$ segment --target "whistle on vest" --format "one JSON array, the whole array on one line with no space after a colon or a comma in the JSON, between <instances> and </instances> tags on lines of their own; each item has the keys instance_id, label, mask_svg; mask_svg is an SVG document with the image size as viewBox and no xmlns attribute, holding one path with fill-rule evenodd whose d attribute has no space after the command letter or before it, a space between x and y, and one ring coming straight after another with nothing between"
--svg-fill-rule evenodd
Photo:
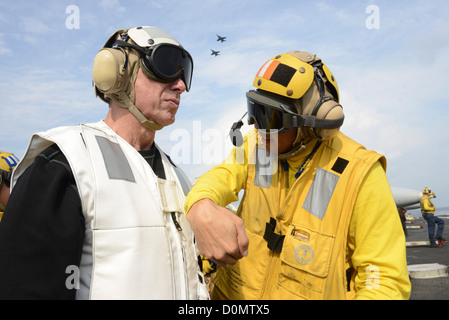
<instances>
[{"instance_id":1,"label":"whistle on vest","mask_svg":"<svg viewBox=\"0 0 449 320\"><path fill-rule=\"evenodd\" d=\"M297 230L295 226L293 226L293 229L291 233L292 236L297 239L304 242L309 242L310 238L310 234L306 232L303 230Z\"/></svg>"}]
</instances>

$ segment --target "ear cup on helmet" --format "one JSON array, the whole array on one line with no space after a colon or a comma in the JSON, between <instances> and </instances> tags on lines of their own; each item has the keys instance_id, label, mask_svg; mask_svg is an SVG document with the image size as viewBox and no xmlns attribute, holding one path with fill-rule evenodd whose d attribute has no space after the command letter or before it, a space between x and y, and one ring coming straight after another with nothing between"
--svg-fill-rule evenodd
<instances>
[{"instance_id":1,"label":"ear cup on helmet","mask_svg":"<svg viewBox=\"0 0 449 320\"><path fill-rule=\"evenodd\" d=\"M318 119L331 120L335 120L344 118L343 108L338 102L330 98L326 99L321 103L319 103L320 99L320 95L318 87L315 82L301 99L297 99L294 103L299 114L306 115L313 115ZM325 140L330 138L336 134L339 130L339 127L330 129L326 128L318 128L302 127L294 144L299 143L305 137L310 137L316 139ZM326 97L331 97L326 88L326 90Z\"/></svg>"},{"instance_id":2,"label":"ear cup on helmet","mask_svg":"<svg viewBox=\"0 0 449 320\"><path fill-rule=\"evenodd\" d=\"M323 102L318 111L316 115L317 119L333 120L340 119L344 117L343 110L342 106L334 100L329 100L324 102ZM321 140L325 140L330 138L336 134L340 128L329 129L317 128L313 128L313 132L315 137Z\"/></svg>"},{"instance_id":3,"label":"ear cup on helmet","mask_svg":"<svg viewBox=\"0 0 449 320\"><path fill-rule=\"evenodd\" d=\"M129 76L126 66L127 62L127 58L123 49L119 48L102 48L97 54L94 60L93 69L93 73L92 71L94 85L100 92L109 94L120 92L124 90L123 86L127 84Z\"/></svg>"}]
</instances>

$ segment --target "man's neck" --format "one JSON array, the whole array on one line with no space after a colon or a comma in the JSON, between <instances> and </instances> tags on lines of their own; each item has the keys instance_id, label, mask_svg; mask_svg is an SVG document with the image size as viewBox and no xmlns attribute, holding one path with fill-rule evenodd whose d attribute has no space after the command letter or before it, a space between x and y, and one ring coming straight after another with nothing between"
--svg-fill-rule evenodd
<instances>
[{"instance_id":1,"label":"man's neck","mask_svg":"<svg viewBox=\"0 0 449 320\"><path fill-rule=\"evenodd\" d=\"M154 142L155 135L155 131L150 130L142 125L127 109L120 108L113 111L110 110L104 122L116 133L138 151L149 150Z\"/></svg>"}]
</instances>

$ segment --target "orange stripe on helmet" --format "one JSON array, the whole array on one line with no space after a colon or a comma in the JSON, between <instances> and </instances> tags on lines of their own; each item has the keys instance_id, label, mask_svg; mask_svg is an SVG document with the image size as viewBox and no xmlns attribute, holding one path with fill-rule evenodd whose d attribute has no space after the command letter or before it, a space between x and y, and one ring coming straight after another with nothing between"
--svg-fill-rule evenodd
<instances>
[{"instance_id":1,"label":"orange stripe on helmet","mask_svg":"<svg viewBox=\"0 0 449 320\"><path fill-rule=\"evenodd\" d=\"M260 69L257 75L259 77L269 80L279 64L280 64L280 62L276 60L268 60Z\"/></svg>"}]
</instances>

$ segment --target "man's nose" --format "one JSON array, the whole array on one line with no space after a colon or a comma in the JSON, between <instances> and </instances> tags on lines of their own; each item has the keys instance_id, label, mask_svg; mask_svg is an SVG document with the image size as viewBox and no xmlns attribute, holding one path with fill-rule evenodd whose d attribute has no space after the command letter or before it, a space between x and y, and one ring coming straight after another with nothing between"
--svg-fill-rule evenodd
<instances>
[{"instance_id":1,"label":"man's nose","mask_svg":"<svg viewBox=\"0 0 449 320\"><path fill-rule=\"evenodd\" d=\"M181 78L179 78L172 82L171 89L173 90L180 91L178 92L182 93L186 90L186 86L184 82Z\"/></svg>"}]
</instances>

